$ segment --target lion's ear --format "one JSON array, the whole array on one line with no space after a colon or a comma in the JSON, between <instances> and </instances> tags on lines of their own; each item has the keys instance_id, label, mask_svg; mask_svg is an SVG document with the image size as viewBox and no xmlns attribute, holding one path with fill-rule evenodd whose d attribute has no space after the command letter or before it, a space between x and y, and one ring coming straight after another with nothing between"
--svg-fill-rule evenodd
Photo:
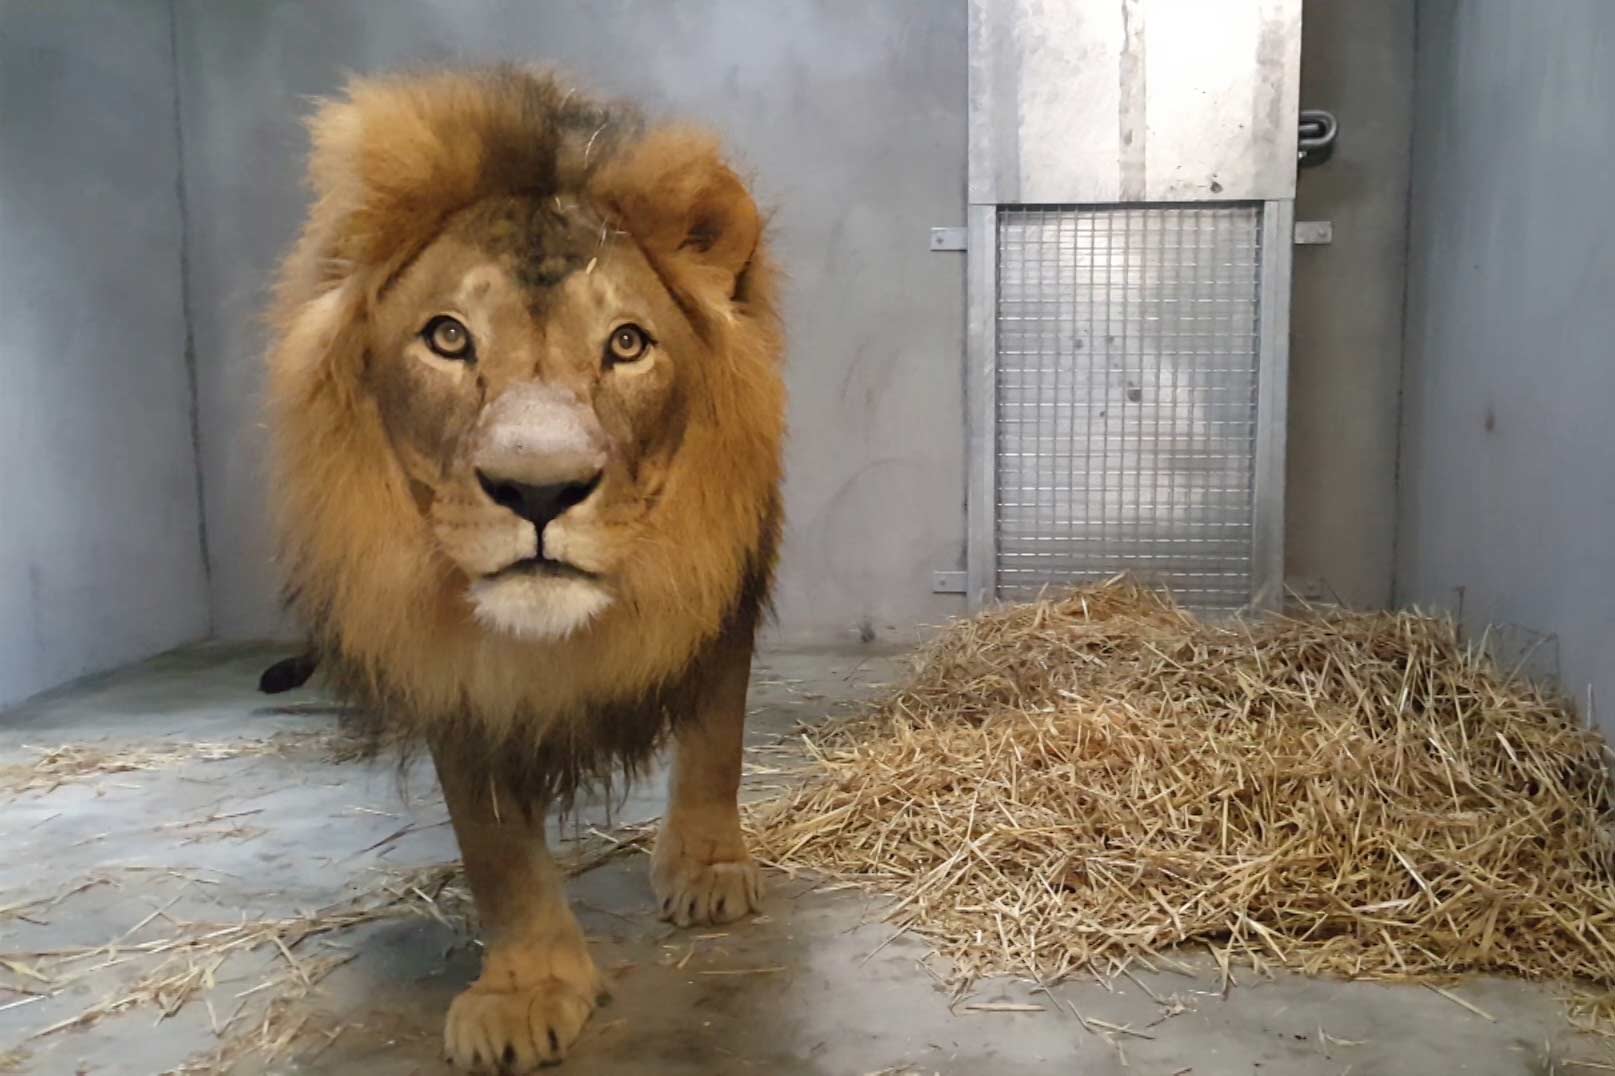
<instances>
[{"instance_id":1,"label":"lion's ear","mask_svg":"<svg viewBox=\"0 0 1615 1076\"><path fill-rule=\"evenodd\" d=\"M713 138L675 128L653 132L602 169L595 186L602 200L663 271L672 275L680 286L704 298L734 299L742 275L754 256L762 228L757 206L742 181L723 161Z\"/></svg>"}]
</instances>

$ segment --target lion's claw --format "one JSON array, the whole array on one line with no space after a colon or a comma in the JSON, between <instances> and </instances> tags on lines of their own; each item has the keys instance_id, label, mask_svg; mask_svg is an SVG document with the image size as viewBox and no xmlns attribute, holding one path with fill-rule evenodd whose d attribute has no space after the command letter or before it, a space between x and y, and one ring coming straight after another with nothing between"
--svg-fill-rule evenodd
<instances>
[{"instance_id":1,"label":"lion's claw","mask_svg":"<svg viewBox=\"0 0 1615 1076\"><path fill-rule=\"evenodd\" d=\"M597 1002L593 992L557 978L548 978L522 990L498 990L475 985L460 994L451 1005L445 1027L445 1050L452 1063L475 1072L487 1072L495 1057L499 1060L498 1073L528 1073L540 1066L557 1063L580 1034Z\"/></svg>"},{"instance_id":2,"label":"lion's claw","mask_svg":"<svg viewBox=\"0 0 1615 1076\"><path fill-rule=\"evenodd\" d=\"M747 854L743 859L705 863L686 857L662 859L653 865L652 878L653 889L659 897L660 917L682 927L697 924L718 924L732 922L761 908L761 879L756 863Z\"/></svg>"}]
</instances>

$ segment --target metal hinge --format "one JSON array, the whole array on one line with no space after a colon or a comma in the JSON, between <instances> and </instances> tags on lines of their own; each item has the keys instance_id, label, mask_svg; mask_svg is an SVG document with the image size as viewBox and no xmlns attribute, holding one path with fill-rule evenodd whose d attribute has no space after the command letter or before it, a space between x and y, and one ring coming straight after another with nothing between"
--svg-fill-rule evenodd
<instances>
[{"instance_id":1,"label":"metal hinge","mask_svg":"<svg viewBox=\"0 0 1615 1076\"><path fill-rule=\"evenodd\" d=\"M967 584L966 572L955 570L935 570L933 574L932 589L933 593L946 594L966 594Z\"/></svg>"},{"instance_id":2,"label":"metal hinge","mask_svg":"<svg viewBox=\"0 0 1615 1076\"><path fill-rule=\"evenodd\" d=\"M934 252L963 251L967 250L967 233L965 227L932 227L930 231L929 249Z\"/></svg>"}]
</instances>

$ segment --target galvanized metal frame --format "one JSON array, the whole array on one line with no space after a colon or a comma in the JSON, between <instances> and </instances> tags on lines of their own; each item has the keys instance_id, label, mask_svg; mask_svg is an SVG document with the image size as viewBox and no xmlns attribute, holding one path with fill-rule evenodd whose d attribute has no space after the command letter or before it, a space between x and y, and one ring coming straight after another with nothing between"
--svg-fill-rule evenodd
<instances>
[{"instance_id":1,"label":"galvanized metal frame","mask_svg":"<svg viewBox=\"0 0 1615 1076\"><path fill-rule=\"evenodd\" d=\"M968 0L967 200L972 204L1083 205L1294 199L1304 0Z\"/></svg>"},{"instance_id":2,"label":"galvanized metal frame","mask_svg":"<svg viewBox=\"0 0 1615 1076\"><path fill-rule=\"evenodd\" d=\"M1147 205L1233 201L1262 204L1254 424L1250 461L1250 604L1268 610L1283 604L1284 466L1301 25L1303 0L1125 0L1120 6L1083 0L969 0L967 326L967 598L973 610L993 603L998 593L1000 528L998 334L1000 205ZM933 249L952 249L953 236L932 236Z\"/></svg>"},{"instance_id":3,"label":"galvanized metal frame","mask_svg":"<svg viewBox=\"0 0 1615 1076\"><path fill-rule=\"evenodd\" d=\"M997 556L997 517L996 498L997 470L997 298L998 223L996 205L969 205L967 212L967 285L966 308L967 508L966 582L967 603L972 612L990 605L996 598Z\"/></svg>"},{"instance_id":4,"label":"galvanized metal frame","mask_svg":"<svg viewBox=\"0 0 1615 1076\"><path fill-rule=\"evenodd\" d=\"M1280 610L1284 600L1284 516L1291 287L1294 227L1294 201L1269 200L1263 205L1258 378L1253 482L1254 498L1252 548L1253 609Z\"/></svg>"}]
</instances>

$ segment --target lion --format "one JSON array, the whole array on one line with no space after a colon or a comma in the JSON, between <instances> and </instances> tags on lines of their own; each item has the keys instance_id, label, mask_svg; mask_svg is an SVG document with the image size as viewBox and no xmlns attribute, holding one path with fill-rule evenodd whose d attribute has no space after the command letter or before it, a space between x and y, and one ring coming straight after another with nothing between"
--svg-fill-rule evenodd
<instances>
[{"instance_id":1,"label":"lion","mask_svg":"<svg viewBox=\"0 0 1615 1076\"><path fill-rule=\"evenodd\" d=\"M690 128L647 123L631 106L593 100L544 72L510 67L355 80L310 119L312 208L278 279L268 363L273 519L288 603L308 633L313 654L282 671L281 686L319 668L356 708L378 744L423 744L433 758L485 937L481 976L452 1002L445 1024L445 1052L460 1068L522 1071L561 1059L595 1008L603 986L545 843L545 815L616 772L637 773L665 740L673 741L668 803L649 871L662 916L678 925L734 921L760 907L760 876L743 838L737 804L750 663L780 540L784 393L776 282L756 203L711 136Z\"/></svg>"}]
</instances>

